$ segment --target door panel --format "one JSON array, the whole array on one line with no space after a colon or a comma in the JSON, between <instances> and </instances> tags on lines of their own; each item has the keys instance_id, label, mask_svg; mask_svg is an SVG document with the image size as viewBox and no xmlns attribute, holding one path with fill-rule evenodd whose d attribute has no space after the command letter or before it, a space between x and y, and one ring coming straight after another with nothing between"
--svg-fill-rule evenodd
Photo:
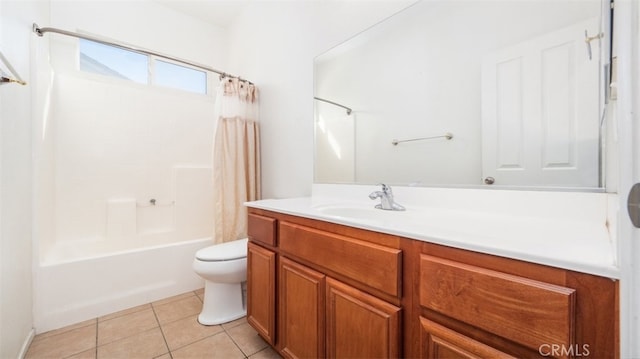
<instances>
[{"instance_id":1,"label":"door panel","mask_svg":"<svg viewBox=\"0 0 640 359\"><path fill-rule=\"evenodd\" d=\"M400 356L400 319L401 309L395 306L328 277L327 282L327 357L332 358L394 358Z\"/></svg>"},{"instance_id":2,"label":"door panel","mask_svg":"<svg viewBox=\"0 0 640 359\"><path fill-rule=\"evenodd\" d=\"M280 261L279 286L280 336L283 355L290 358L317 358L324 357L325 348L324 343L324 311L325 275L283 257Z\"/></svg>"},{"instance_id":3,"label":"door panel","mask_svg":"<svg viewBox=\"0 0 640 359\"><path fill-rule=\"evenodd\" d=\"M577 186L598 187L599 132L599 66L597 56L588 59L584 37L585 30L594 35L598 32L598 20L592 19L544 35L495 52L485 57L482 70L483 178L493 177L497 185L522 185ZM592 53L598 54L598 41L591 41Z\"/></svg>"},{"instance_id":4,"label":"door panel","mask_svg":"<svg viewBox=\"0 0 640 359\"><path fill-rule=\"evenodd\" d=\"M275 319L276 258L276 254L273 252L253 243L249 242L248 245L247 268L247 320L269 344L275 344Z\"/></svg>"}]
</instances>

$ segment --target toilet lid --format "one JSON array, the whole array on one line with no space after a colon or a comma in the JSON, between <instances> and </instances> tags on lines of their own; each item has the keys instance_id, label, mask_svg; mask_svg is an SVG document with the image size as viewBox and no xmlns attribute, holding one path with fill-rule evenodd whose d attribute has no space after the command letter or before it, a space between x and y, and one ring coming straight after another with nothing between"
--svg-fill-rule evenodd
<instances>
[{"instance_id":1,"label":"toilet lid","mask_svg":"<svg viewBox=\"0 0 640 359\"><path fill-rule=\"evenodd\" d=\"M247 238L214 245L201 249L196 252L196 259L203 261L225 261L246 258L247 254Z\"/></svg>"}]
</instances>

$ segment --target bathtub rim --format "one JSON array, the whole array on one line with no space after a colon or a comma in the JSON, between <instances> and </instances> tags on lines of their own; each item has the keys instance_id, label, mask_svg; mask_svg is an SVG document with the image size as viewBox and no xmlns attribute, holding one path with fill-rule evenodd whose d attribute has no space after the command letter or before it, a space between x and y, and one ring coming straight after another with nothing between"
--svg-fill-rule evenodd
<instances>
[{"instance_id":1,"label":"bathtub rim","mask_svg":"<svg viewBox=\"0 0 640 359\"><path fill-rule=\"evenodd\" d=\"M38 267L49 267L64 264L69 264L78 262L94 260L113 256L122 255L133 253L136 253L158 249L183 245L188 245L202 242L211 241L211 245L215 244L212 237L201 237L201 238L157 244L130 248L102 253L92 254L75 258L58 260L59 261L47 260L47 255L43 255L40 259L39 263L37 263Z\"/></svg>"}]
</instances>

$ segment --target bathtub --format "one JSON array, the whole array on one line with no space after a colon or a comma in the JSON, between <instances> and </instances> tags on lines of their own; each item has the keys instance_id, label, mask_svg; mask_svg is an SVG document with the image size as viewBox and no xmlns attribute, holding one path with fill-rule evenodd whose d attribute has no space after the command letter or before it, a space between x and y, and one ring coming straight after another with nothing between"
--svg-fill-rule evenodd
<instances>
[{"instance_id":1,"label":"bathtub","mask_svg":"<svg viewBox=\"0 0 640 359\"><path fill-rule=\"evenodd\" d=\"M204 281L192 271L192 263L196 251L212 244L211 237L191 240L157 245L121 251L109 252L110 248L101 248L94 243L85 246L77 243L53 249L37 263L34 269L34 324L37 334L128 308L204 287Z\"/></svg>"}]
</instances>

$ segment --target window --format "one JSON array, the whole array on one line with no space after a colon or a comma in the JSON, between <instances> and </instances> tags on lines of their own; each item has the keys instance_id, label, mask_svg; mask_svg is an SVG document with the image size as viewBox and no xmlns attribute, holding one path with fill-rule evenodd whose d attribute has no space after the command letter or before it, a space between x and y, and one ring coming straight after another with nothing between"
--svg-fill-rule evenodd
<instances>
[{"instance_id":1,"label":"window","mask_svg":"<svg viewBox=\"0 0 640 359\"><path fill-rule=\"evenodd\" d=\"M80 38L80 70L132 81L144 84L151 84L202 94L207 94L207 72L160 60L154 56L141 54L133 51Z\"/></svg>"},{"instance_id":2,"label":"window","mask_svg":"<svg viewBox=\"0 0 640 359\"><path fill-rule=\"evenodd\" d=\"M187 67L159 60L155 60L155 84L162 86L174 88L192 92L206 94L207 82L207 76L206 72L197 70Z\"/></svg>"},{"instance_id":3,"label":"window","mask_svg":"<svg viewBox=\"0 0 640 359\"><path fill-rule=\"evenodd\" d=\"M87 40L80 39L80 70L125 79L144 84L148 83L148 56L111 46Z\"/></svg>"}]
</instances>

